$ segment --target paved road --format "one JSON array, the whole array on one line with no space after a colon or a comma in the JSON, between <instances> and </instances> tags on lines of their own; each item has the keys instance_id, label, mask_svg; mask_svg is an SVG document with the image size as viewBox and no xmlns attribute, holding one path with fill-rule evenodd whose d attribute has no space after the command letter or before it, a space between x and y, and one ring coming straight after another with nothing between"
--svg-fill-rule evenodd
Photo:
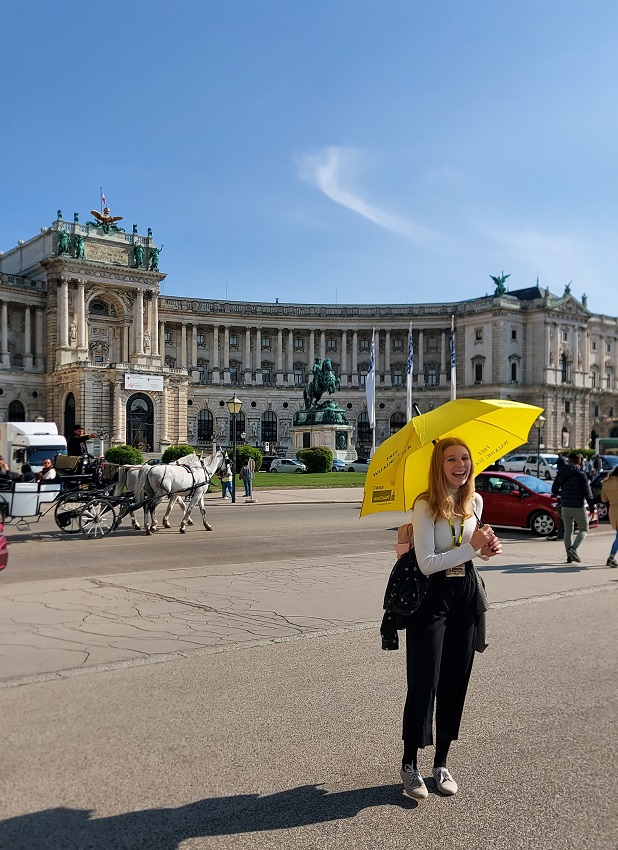
<instances>
[{"instance_id":1,"label":"paved road","mask_svg":"<svg viewBox=\"0 0 618 850\"><path fill-rule=\"evenodd\" d=\"M418 808L401 798L398 773L400 711L403 697L403 653L381 653L375 625L391 553L385 550L289 558L277 546L269 559L222 564L218 538L213 538L211 563L144 570L141 545L136 546L134 570L111 575L5 584L0 605L0 714L4 720L1 750L0 847L15 850L185 850L189 848L342 848L509 848L615 850L618 827L612 784L618 766L613 741L616 711L617 571L603 567L612 534L601 528L586 541L586 564L566 566L561 545L509 535L502 557L483 569L493 604L489 626L490 649L477 659L461 742L454 749L452 767L463 788L454 800L435 796ZM288 505L270 510L271 534L289 535ZM74 542L54 543L73 560ZM191 539L169 535L176 547ZM421 764L427 776L429 753Z\"/></svg>"}]
</instances>

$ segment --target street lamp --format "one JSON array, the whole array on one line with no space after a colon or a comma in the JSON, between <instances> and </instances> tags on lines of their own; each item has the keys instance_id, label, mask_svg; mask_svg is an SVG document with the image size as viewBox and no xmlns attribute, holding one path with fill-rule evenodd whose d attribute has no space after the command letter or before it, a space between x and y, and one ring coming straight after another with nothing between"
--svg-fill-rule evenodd
<instances>
[{"instance_id":1,"label":"street lamp","mask_svg":"<svg viewBox=\"0 0 618 850\"><path fill-rule=\"evenodd\" d=\"M537 430L537 473L536 471L537 478L540 478L540 459L541 437L541 430L545 421L545 417L541 415L535 420L534 425Z\"/></svg>"},{"instance_id":2,"label":"street lamp","mask_svg":"<svg viewBox=\"0 0 618 850\"><path fill-rule=\"evenodd\" d=\"M234 394L233 398L227 401L226 404L229 412L232 418L233 453L232 462L232 503L235 503L236 497L235 481L236 447L236 415L241 412L242 407L242 403Z\"/></svg>"}]
</instances>

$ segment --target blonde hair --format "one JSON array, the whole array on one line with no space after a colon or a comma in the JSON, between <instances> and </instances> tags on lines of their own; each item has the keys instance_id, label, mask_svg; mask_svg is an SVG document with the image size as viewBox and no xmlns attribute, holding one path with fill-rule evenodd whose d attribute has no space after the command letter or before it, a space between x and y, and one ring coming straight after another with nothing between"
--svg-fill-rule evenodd
<instances>
[{"instance_id":1,"label":"blonde hair","mask_svg":"<svg viewBox=\"0 0 618 850\"><path fill-rule=\"evenodd\" d=\"M472 462L472 454L468 445L458 437L447 437L435 443L430 465L428 489L417 497L428 500L429 511L434 519L447 518L457 516L467 519L473 515L473 503L475 488L474 466L472 464L470 474L465 484L460 487L456 495L452 497L448 487L443 468L445 451L452 446L460 446L466 449Z\"/></svg>"}]
</instances>

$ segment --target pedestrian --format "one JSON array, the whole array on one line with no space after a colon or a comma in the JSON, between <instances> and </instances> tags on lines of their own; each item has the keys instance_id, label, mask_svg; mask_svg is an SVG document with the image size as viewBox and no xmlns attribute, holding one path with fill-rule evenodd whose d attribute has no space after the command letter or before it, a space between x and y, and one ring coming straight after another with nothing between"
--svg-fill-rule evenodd
<instances>
[{"instance_id":1,"label":"pedestrian","mask_svg":"<svg viewBox=\"0 0 618 850\"><path fill-rule=\"evenodd\" d=\"M567 563L581 562L581 558L577 551L587 535L589 527L588 514L586 508L586 501L591 512L596 512L593 496L588 478L580 467L580 454L573 452L568 455L568 462L559 472L552 486L552 494L561 498L561 514L564 525L564 543L567 556ZM575 533L575 524L577 524L577 533Z\"/></svg>"},{"instance_id":2,"label":"pedestrian","mask_svg":"<svg viewBox=\"0 0 618 850\"><path fill-rule=\"evenodd\" d=\"M401 774L404 795L416 800L426 799L428 791L417 764L418 750L434 743L432 730L435 701L436 713L436 742L433 773L438 791L444 795L454 795L459 788L446 766L450 743L457 739L476 643L478 577L471 560L479 554L486 559L501 552L501 546L492 529L478 520L482 512L482 497L475 493L473 467L469 447L458 438L444 438L435 445L430 467L428 489L415 500L412 519L415 552L421 572L431 577L426 594L418 609L410 616L406 631L407 694L403 718L403 753Z\"/></svg>"},{"instance_id":3,"label":"pedestrian","mask_svg":"<svg viewBox=\"0 0 618 850\"><path fill-rule=\"evenodd\" d=\"M227 495L232 499L232 465L228 458L226 460L224 468L219 475L222 486L222 498L225 499Z\"/></svg>"},{"instance_id":4,"label":"pedestrian","mask_svg":"<svg viewBox=\"0 0 618 850\"><path fill-rule=\"evenodd\" d=\"M249 460L248 458L244 460L243 464L239 473L239 478L243 481L245 493L245 497L251 497L251 472L249 466Z\"/></svg>"},{"instance_id":5,"label":"pedestrian","mask_svg":"<svg viewBox=\"0 0 618 850\"><path fill-rule=\"evenodd\" d=\"M609 503L609 517L611 525L616 532L615 538L612 544L610 554L605 565L612 567L618 567L618 562L615 557L618 553L618 467L615 467L613 471L604 480L602 484L601 497L601 501Z\"/></svg>"}]
</instances>

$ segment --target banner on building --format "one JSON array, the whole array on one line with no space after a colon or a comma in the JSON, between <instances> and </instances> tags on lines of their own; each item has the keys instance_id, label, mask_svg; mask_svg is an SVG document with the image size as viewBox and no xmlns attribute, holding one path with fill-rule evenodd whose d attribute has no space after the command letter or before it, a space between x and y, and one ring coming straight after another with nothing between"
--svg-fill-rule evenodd
<instances>
[{"instance_id":1,"label":"banner on building","mask_svg":"<svg viewBox=\"0 0 618 850\"><path fill-rule=\"evenodd\" d=\"M129 390L136 391L144 391L163 392L163 376L134 373L126 373L124 387Z\"/></svg>"}]
</instances>

